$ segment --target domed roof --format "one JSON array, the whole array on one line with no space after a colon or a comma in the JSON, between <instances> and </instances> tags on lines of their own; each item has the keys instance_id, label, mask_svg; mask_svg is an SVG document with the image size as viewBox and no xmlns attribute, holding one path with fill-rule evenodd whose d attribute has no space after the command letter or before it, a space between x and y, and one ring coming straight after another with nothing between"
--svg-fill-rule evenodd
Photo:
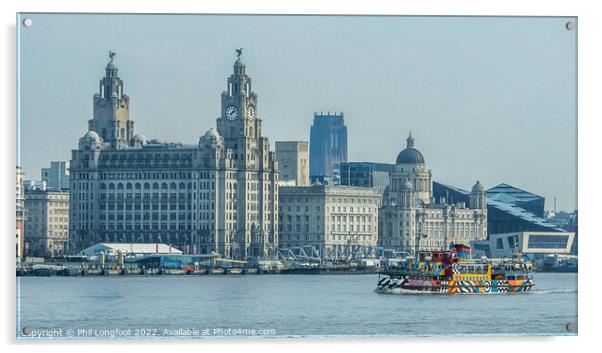
<instances>
[{"instance_id":1,"label":"domed roof","mask_svg":"<svg viewBox=\"0 0 602 353\"><path fill-rule=\"evenodd\" d=\"M215 138L219 139L220 137L219 133L214 129L213 128L209 128L211 129L207 130L203 136L207 138L215 137Z\"/></svg>"},{"instance_id":2,"label":"domed roof","mask_svg":"<svg viewBox=\"0 0 602 353\"><path fill-rule=\"evenodd\" d=\"M110 61L106 66L106 69L112 70L116 70L117 68L117 66L112 62L114 61Z\"/></svg>"},{"instance_id":3,"label":"domed roof","mask_svg":"<svg viewBox=\"0 0 602 353\"><path fill-rule=\"evenodd\" d=\"M480 182L481 181L477 181L473 187L472 190L474 192L484 192L485 190L483 186Z\"/></svg>"},{"instance_id":4,"label":"domed roof","mask_svg":"<svg viewBox=\"0 0 602 353\"><path fill-rule=\"evenodd\" d=\"M138 133L133 136L134 141L138 142L142 144L145 144L147 140L145 136L141 134Z\"/></svg>"},{"instance_id":5,"label":"domed roof","mask_svg":"<svg viewBox=\"0 0 602 353\"><path fill-rule=\"evenodd\" d=\"M94 131L90 130L84 135L84 139L88 140L99 141L100 141L100 136Z\"/></svg>"},{"instance_id":6,"label":"domed roof","mask_svg":"<svg viewBox=\"0 0 602 353\"><path fill-rule=\"evenodd\" d=\"M425 164L424 158L421 152L414 148L414 139L410 132L410 134L407 140L407 147L399 153L396 160L396 164Z\"/></svg>"}]
</instances>

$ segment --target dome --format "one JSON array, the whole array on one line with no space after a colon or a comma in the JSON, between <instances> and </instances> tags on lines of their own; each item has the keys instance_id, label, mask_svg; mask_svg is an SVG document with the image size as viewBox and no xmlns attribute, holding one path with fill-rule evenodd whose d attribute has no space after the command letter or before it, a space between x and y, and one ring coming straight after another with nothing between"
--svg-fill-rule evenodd
<instances>
[{"instance_id":1,"label":"dome","mask_svg":"<svg viewBox=\"0 0 602 353\"><path fill-rule=\"evenodd\" d=\"M80 145L82 144L86 146L98 146L102 143L102 139L100 137L96 132L91 130L86 133L80 140Z\"/></svg>"},{"instance_id":2,"label":"dome","mask_svg":"<svg viewBox=\"0 0 602 353\"><path fill-rule=\"evenodd\" d=\"M84 139L88 141L100 142L100 137L96 132L91 130L92 131L88 131L84 136Z\"/></svg>"},{"instance_id":3,"label":"dome","mask_svg":"<svg viewBox=\"0 0 602 353\"><path fill-rule=\"evenodd\" d=\"M396 160L396 164L425 164L424 158L420 151L414 148L406 148L399 153Z\"/></svg>"},{"instance_id":4,"label":"dome","mask_svg":"<svg viewBox=\"0 0 602 353\"><path fill-rule=\"evenodd\" d=\"M106 65L106 69L113 70L117 70L117 68L115 64L114 64L112 60Z\"/></svg>"},{"instance_id":5,"label":"dome","mask_svg":"<svg viewBox=\"0 0 602 353\"><path fill-rule=\"evenodd\" d=\"M208 130L207 130L203 136L203 137L208 138L210 138L215 137L213 138L219 139L220 137L219 133L214 129L212 128Z\"/></svg>"},{"instance_id":6,"label":"dome","mask_svg":"<svg viewBox=\"0 0 602 353\"><path fill-rule=\"evenodd\" d=\"M211 128L212 129L207 130L200 139L199 143L211 144L212 146L215 145L219 144L221 140L221 138L219 134L215 129Z\"/></svg>"},{"instance_id":7,"label":"dome","mask_svg":"<svg viewBox=\"0 0 602 353\"><path fill-rule=\"evenodd\" d=\"M414 139L410 132L410 134L407 140L407 147L399 153L396 160L396 164L425 164L424 158L421 152L414 147Z\"/></svg>"},{"instance_id":8,"label":"dome","mask_svg":"<svg viewBox=\"0 0 602 353\"><path fill-rule=\"evenodd\" d=\"M133 136L133 140L141 144L145 144L147 140L145 136L141 134L138 133Z\"/></svg>"},{"instance_id":9,"label":"dome","mask_svg":"<svg viewBox=\"0 0 602 353\"><path fill-rule=\"evenodd\" d=\"M472 190L472 192L483 192L485 191L483 185L479 182L481 181L477 181L473 187Z\"/></svg>"}]
</instances>

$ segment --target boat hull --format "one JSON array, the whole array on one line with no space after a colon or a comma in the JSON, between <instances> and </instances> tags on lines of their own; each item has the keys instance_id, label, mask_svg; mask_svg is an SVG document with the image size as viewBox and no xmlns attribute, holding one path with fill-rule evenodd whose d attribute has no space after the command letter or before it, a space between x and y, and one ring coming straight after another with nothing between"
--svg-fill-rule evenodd
<instances>
[{"instance_id":1,"label":"boat hull","mask_svg":"<svg viewBox=\"0 0 602 353\"><path fill-rule=\"evenodd\" d=\"M379 280L376 291L380 293L422 293L459 294L479 294L502 293L514 293L530 291L534 285L533 280L502 280L480 281L460 281L452 280L448 281L440 280L420 280L404 278L396 278L384 277Z\"/></svg>"}]
</instances>

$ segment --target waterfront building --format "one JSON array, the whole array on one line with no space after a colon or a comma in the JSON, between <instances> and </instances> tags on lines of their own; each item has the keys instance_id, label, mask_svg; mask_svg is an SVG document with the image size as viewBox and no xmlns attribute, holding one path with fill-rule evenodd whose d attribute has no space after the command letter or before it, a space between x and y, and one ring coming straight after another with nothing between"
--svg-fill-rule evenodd
<instances>
[{"instance_id":1,"label":"waterfront building","mask_svg":"<svg viewBox=\"0 0 602 353\"><path fill-rule=\"evenodd\" d=\"M321 113L314 113L314 117L313 124L310 131L310 176L317 176L330 177L335 169L339 170L340 164L347 161L347 127L345 126L343 112L331 114L328 112L327 114Z\"/></svg>"},{"instance_id":2,"label":"waterfront building","mask_svg":"<svg viewBox=\"0 0 602 353\"><path fill-rule=\"evenodd\" d=\"M69 161L51 161L49 168L41 168L41 181L45 183L47 189L52 190L65 190L69 189Z\"/></svg>"},{"instance_id":3,"label":"waterfront building","mask_svg":"<svg viewBox=\"0 0 602 353\"><path fill-rule=\"evenodd\" d=\"M69 239L69 193L65 191L57 191L46 189L31 189L25 191L25 207L28 211L28 219L25 225L26 256L49 257L63 255L67 252Z\"/></svg>"},{"instance_id":4,"label":"waterfront building","mask_svg":"<svg viewBox=\"0 0 602 353\"><path fill-rule=\"evenodd\" d=\"M281 187L279 194L279 222L280 249L303 248L308 248L323 257L335 257L362 253L367 254L373 251L377 245L378 233L378 208L381 197L374 188L319 185L314 185L306 187Z\"/></svg>"},{"instance_id":5,"label":"waterfront building","mask_svg":"<svg viewBox=\"0 0 602 353\"><path fill-rule=\"evenodd\" d=\"M276 141L275 146L276 156L279 168L279 184L289 186L309 186L309 143L306 141Z\"/></svg>"},{"instance_id":6,"label":"waterfront building","mask_svg":"<svg viewBox=\"0 0 602 353\"><path fill-rule=\"evenodd\" d=\"M414 139L411 134L407 139L407 147L398 154L395 167L391 175L390 184L385 192L379 218L380 222L379 231L379 245L385 248L413 254L420 250L434 250L448 248L451 243L462 243L467 244L474 240L486 239L488 215L487 210L487 197L483 186L477 181L469 195L468 204L461 202L453 204L443 197L438 199L433 198L432 183L432 173L426 164L422 153L414 147Z\"/></svg>"},{"instance_id":7,"label":"waterfront building","mask_svg":"<svg viewBox=\"0 0 602 353\"><path fill-rule=\"evenodd\" d=\"M571 232L516 232L512 233L491 234L488 239L472 242L474 256L486 256L489 258L510 258L516 255L524 256L533 259L540 259L548 255L568 255L573 245L575 233Z\"/></svg>"},{"instance_id":8,"label":"waterfront building","mask_svg":"<svg viewBox=\"0 0 602 353\"><path fill-rule=\"evenodd\" d=\"M390 176L396 166L393 164L369 162L347 162L341 163L340 172L340 185L367 187L374 187L379 193L383 194L390 182Z\"/></svg>"},{"instance_id":9,"label":"waterfront building","mask_svg":"<svg viewBox=\"0 0 602 353\"><path fill-rule=\"evenodd\" d=\"M16 166L16 233L16 258L18 262L23 257L24 253L23 249L24 243L24 237L26 216L25 199L23 182L24 173L21 167Z\"/></svg>"},{"instance_id":10,"label":"waterfront building","mask_svg":"<svg viewBox=\"0 0 602 353\"><path fill-rule=\"evenodd\" d=\"M489 200L497 201L508 204L512 204L525 210L535 215L540 218L544 218L545 198L530 192L522 190L506 183L503 183L487 190L487 196Z\"/></svg>"},{"instance_id":11,"label":"waterfront building","mask_svg":"<svg viewBox=\"0 0 602 353\"><path fill-rule=\"evenodd\" d=\"M71 170L71 221L70 236L73 254L97 243L167 243L181 249L190 248L201 254L216 252L225 257L241 259L267 257L275 254L278 243L277 211L278 175L275 152L270 151L268 138L263 136L257 96L239 54L233 66L233 73L228 77L226 89L221 95L221 115L217 120L217 129L210 128L199 139L198 144L188 144L147 140L143 135L134 133L134 122L129 118L130 99L124 91L124 85L112 56L99 85L99 92L94 95L93 118L89 122L89 130L79 141L78 148L72 151Z\"/></svg>"},{"instance_id":12,"label":"waterfront building","mask_svg":"<svg viewBox=\"0 0 602 353\"><path fill-rule=\"evenodd\" d=\"M543 205L543 201L528 195L535 195L524 191L516 197L511 197L510 193L500 194L496 192L491 194L498 196L492 199L489 198L489 191L487 191L487 232L490 236L493 234L512 233L526 231L551 232L562 232L566 231L549 221L529 211L535 211L539 213L540 205ZM446 197L454 202L468 202L471 194L466 190L441 183L434 182L434 194L436 198ZM505 184L501 184L492 189L515 190L521 190ZM520 206L528 207L527 209Z\"/></svg>"}]
</instances>

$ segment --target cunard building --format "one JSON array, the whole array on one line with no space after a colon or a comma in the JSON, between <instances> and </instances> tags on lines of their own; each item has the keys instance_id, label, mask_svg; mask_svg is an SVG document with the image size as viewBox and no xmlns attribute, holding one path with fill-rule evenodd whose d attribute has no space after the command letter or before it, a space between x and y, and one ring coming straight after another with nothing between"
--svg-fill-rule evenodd
<instances>
[{"instance_id":1,"label":"cunard building","mask_svg":"<svg viewBox=\"0 0 602 353\"><path fill-rule=\"evenodd\" d=\"M483 240L487 238L487 198L483 185L477 181L473 187L468 198L468 204L461 202L454 203L443 196L438 199L433 198L432 183L432 174L425 162L423 155L414 145L414 139L411 134L407 139L407 147L399 153L390 175L390 183L387 187L383 197L383 203L379 213L379 245L384 248L413 254L418 250L430 250L447 249L451 243L458 243L469 244L474 240Z\"/></svg>"},{"instance_id":2,"label":"cunard building","mask_svg":"<svg viewBox=\"0 0 602 353\"><path fill-rule=\"evenodd\" d=\"M124 82L119 76L112 54L93 100L93 117L89 122L88 132L79 140L78 148L72 151L70 197L70 245L72 254L99 242L148 243L168 243L188 253L207 254L215 251L223 256L240 259L266 257L275 253L278 245L278 175L275 154L270 151L268 139L262 135L262 121L259 117L257 95L253 92L251 79L246 73L239 52L225 90L221 95L221 115L217 120L217 129L210 129L201 136L197 144L161 143L134 132L134 122L129 118L130 99L124 91Z\"/></svg>"}]
</instances>

